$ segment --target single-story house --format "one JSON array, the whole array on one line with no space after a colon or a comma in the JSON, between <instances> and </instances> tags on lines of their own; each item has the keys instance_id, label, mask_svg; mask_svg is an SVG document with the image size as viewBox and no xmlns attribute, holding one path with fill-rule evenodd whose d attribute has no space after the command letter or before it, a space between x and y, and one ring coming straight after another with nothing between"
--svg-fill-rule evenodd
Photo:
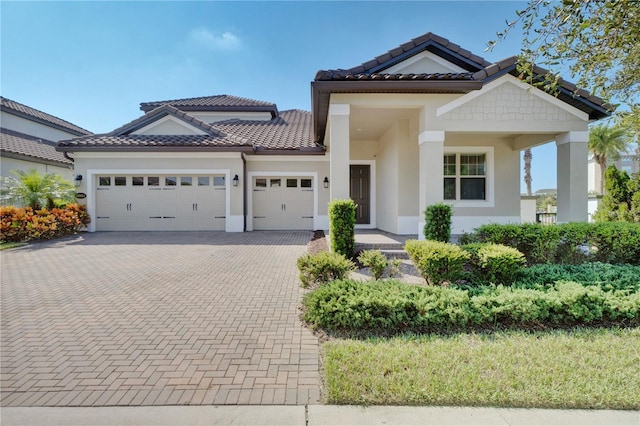
<instances>
[{"instance_id":1,"label":"single-story house","mask_svg":"<svg viewBox=\"0 0 640 426\"><path fill-rule=\"evenodd\" d=\"M312 83L312 111L281 111L272 103L225 95L141 103L144 115L107 134L87 136L59 142L57 149L74 156L76 172L84 176L82 190L93 220L89 230L225 230L229 232L288 229L328 229L327 203L332 199L353 198L358 205L357 227L380 229L397 234L421 234L425 207L441 201L453 205L453 233L462 233L484 223L520 222L520 151L543 143L556 142L558 159L558 220L562 222L587 220L587 123L608 116L608 104L562 80L556 93L548 93L518 78L515 56L493 64L439 36L427 33L354 68L319 71ZM536 67L539 76L546 71Z\"/></svg>"},{"instance_id":2,"label":"single-story house","mask_svg":"<svg viewBox=\"0 0 640 426\"><path fill-rule=\"evenodd\" d=\"M9 99L0 96L0 174L5 177L12 176L11 171L16 170L27 171L31 169L35 169L42 173L56 173L68 180L74 180L73 165L73 160L65 156L63 152L57 151L55 146L57 141L74 137L92 135L89 131L62 119Z\"/></svg>"}]
</instances>

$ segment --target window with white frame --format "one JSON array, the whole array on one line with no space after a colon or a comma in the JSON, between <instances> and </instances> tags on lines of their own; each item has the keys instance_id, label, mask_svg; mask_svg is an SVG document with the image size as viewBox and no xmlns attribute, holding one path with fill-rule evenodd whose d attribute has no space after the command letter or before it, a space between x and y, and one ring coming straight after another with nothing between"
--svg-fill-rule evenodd
<instances>
[{"instance_id":1,"label":"window with white frame","mask_svg":"<svg viewBox=\"0 0 640 426\"><path fill-rule=\"evenodd\" d=\"M444 200L487 201L487 156L485 153L457 152L455 153L444 153Z\"/></svg>"}]
</instances>

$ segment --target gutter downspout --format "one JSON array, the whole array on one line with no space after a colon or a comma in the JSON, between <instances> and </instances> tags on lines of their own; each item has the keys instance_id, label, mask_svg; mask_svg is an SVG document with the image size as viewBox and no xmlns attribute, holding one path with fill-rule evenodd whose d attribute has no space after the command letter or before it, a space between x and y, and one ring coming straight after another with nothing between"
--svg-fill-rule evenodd
<instances>
[{"instance_id":1,"label":"gutter downspout","mask_svg":"<svg viewBox=\"0 0 640 426\"><path fill-rule=\"evenodd\" d=\"M247 192L249 187L247 180L247 171L245 153L241 151L241 157L243 164L243 183L244 181L243 188L243 232L247 232Z\"/></svg>"}]
</instances>

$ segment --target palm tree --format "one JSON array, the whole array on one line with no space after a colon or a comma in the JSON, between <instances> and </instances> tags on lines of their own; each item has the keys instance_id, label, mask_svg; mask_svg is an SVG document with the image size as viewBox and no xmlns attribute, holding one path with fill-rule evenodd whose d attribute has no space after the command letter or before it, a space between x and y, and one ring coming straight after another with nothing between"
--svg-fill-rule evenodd
<instances>
[{"instance_id":1,"label":"palm tree","mask_svg":"<svg viewBox=\"0 0 640 426\"><path fill-rule=\"evenodd\" d=\"M72 183L64 179L59 175L52 173L48 173L41 175L36 169L32 169L27 172L20 170L15 170L11 172L17 177L8 177L2 178L2 184L0 188L0 199L3 205L8 203L21 206L29 206L36 210L42 208L49 208L54 207L56 200L71 202L75 201L75 188Z\"/></svg>"},{"instance_id":2,"label":"palm tree","mask_svg":"<svg viewBox=\"0 0 640 426\"><path fill-rule=\"evenodd\" d=\"M600 193L604 194L604 176L608 159L616 159L620 157L620 154L627 151L629 143L629 137L625 128L618 126L609 126L605 124L601 124L590 129L589 138L589 149L594 155L594 159L599 166L601 175L600 186Z\"/></svg>"},{"instance_id":3,"label":"palm tree","mask_svg":"<svg viewBox=\"0 0 640 426\"><path fill-rule=\"evenodd\" d=\"M531 182L532 184L531 168L532 154L531 149L526 149L524 152L524 179L526 186L528 196L532 196L532 189Z\"/></svg>"}]
</instances>

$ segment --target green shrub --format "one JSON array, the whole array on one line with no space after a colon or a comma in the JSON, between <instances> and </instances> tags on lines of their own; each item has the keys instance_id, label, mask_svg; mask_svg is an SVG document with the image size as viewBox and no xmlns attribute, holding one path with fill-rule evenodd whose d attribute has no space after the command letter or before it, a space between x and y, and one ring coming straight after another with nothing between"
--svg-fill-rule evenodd
<instances>
[{"instance_id":1,"label":"green shrub","mask_svg":"<svg viewBox=\"0 0 640 426\"><path fill-rule=\"evenodd\" d=\"M424 233L425 239L448 243L450 241L451 231L451 222L452 210L451 206L443 203L439 203L427 207L425 211L425 220Z\"/></svg>"},{"instance_id":2,"label":"green shrub","mask_svg":"<svg viewBox=\"0 0 640 426\"><path fill-rule=\"evenodd\" d=\"M383 254L378 250L367 250L361 252L358 257L358 261L364 266L370 268L371 273L376 281L381 278L384 274L385 270L389 267L389 262L384 254Z\"/></svg>"},{"instance_id":3,"label":"green shrub","mask_svg":"<svg viewBox=\"0 0 640 426\"><path fill-rule=\"evenodd\" d=\"M322 285L334 280L343 279L347 277L349 273L355 269L354 263L338 253L332 252L321 252L313 255L308 254L298 258L297 265L300 272L299 276L303 287L307 287L315 285Z\"/></svg>"},{"instance_id":4,"label":"green shrub","mask_svg":"<svg viewBox=\"0 0 640 426\"><path fill-rule=\"evenodd\" d=\"M442 332L464 330L471 326L483 329L492 328L538 328L542 326L568 326L598 324L604 321L633 326L640 325L640 292L629 293L622 291L605 291L596 286L585 286L571 282L561 282L546 290L524 289L503 286L485 287L483 291L472 296L467 291L452 287L421 286L409 285L393 280L387 281L358 282L350 280L332 282L306 295L303 301L305 308L304 319L313 326L332 331L399 333L410 332Z\"/></svg>"},{"instance_id":5,"label":"green shrub","mask_svg":"<svg viewBox=\"0 0 640 426\"><path fill-rule=\"evenodd\" d=\"M405 243L405 249L416 267L427 282L433 285L437 284L452 283L461 278L464 266L471 256L457 245L442 242L425 240L427 241L410 240Z\"/></svg>"},{"instance_id":6,"label":"green shrub","mask_svg":"<svg viewBox=\"0 0 640 426\"><path fill-rule=\"evenodd\" d=\"M330 238L332 251L339 253L350 259L354 256L356 211L357 207L353 200L343 200L337 199L329 203Z\"/></svg>"},{"instance_id":7,"label":"green shrub","mask_svg":"<svg viewBox=\"0 0 640 426\"><path fill-rule=\"evenodd\" d=\"M532 288L543 289L551 287L558 281L574 281L586 285L598 285L605 291L618 290L627 290L633 292L640 292L640 266L626 265L615 265L596 262L577 265L559 264L540 264L524 269L514 286L522 288Z\"/></svg>"},{"instance_id":8,"label":"green shrub","mask_svg":"<svg viewBox=\"0 0 640 426\"><path fill-rule=\"evenodd\" d=\"M526 261L523 254L514 248L498 244L486 244L478 249L477 254L478 264L483 274L489 281L494 283L511 284L516 277L521 273L524 268Z\"/></svg>"},{"instance_id":9,"label":"green shrub","mask_svg":"<svg viewBox=\"0 0 640 426\"><path fill-rule=\"evenodd\" d=\"M640 224L620 222L612 223L570 223L551 226L544 226L540 224L501 225L493 224L480 226L473 234L464 235L461 241L465 243L472 242L483 242L501 244L515 248L524 254L529 265L545 263L559 263L578 264L587 261L595 261L611 263L640 265Z\"/></svg>"}]
</instances>

